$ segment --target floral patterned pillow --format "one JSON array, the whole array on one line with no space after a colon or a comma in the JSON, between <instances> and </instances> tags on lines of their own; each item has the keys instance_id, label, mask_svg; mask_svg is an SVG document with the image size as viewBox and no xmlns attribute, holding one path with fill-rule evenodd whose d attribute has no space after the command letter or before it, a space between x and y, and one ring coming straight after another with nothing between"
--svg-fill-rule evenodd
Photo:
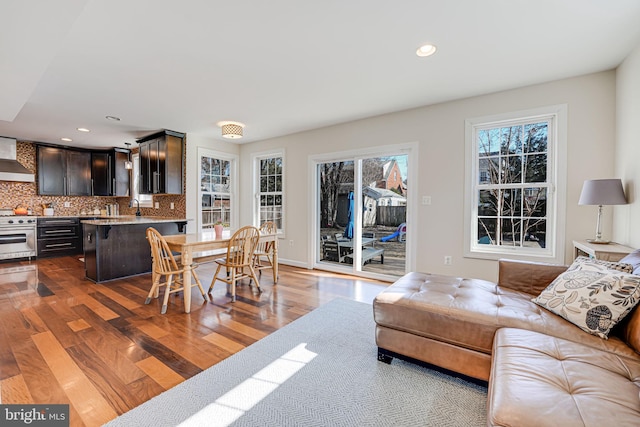
<instances>
[{"instance_id":1,"label":"floral patterned pillow","mask_svg":"<svg viewBox=\"0 0 640 427\"><path fill-rule=\"evenodd\" d=\"M580 267L584 263L590 264L590 267L595 265L604 267L605 269L616 270L623 272L629 273L633 273L634 267L632 264L620 261L619 262L615 262L600 260L589 258L584 256L580 256L575 259L569 270Z\"/></svg>"},{"instance_id":2,"label":"floral patterned pillow","mask_svg":"<svg viewBox=\"0 0 640 427\"><path fill-rule=\"evenodd\" d=\"M598 262L577 259L568 270L559 276L537 297L532 301L569 321L589 333L606 339L611 329L631 311L640 302L640 277L622 271L610 269Z\"/></svg>"}]
</instances>

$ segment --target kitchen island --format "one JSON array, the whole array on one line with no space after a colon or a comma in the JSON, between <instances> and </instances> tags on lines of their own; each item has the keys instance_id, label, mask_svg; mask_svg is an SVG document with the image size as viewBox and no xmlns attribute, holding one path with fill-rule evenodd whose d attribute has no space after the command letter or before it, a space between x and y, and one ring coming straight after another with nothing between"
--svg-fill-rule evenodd
<instances>
[{"instance_id":1,"label":"kitchen island","mask_svg":"<svg viewBox=\"0 0 640 427\"><path fill-rule=\"evenodd\" d=\"M150 217L120 216L104 219L94 219L82 220L85 273L87 278L98 283L120 278L151 272L152 266L152 259L149 245L146 239L146 229L154 226L162 235L172 235L184 233L188 219L164 217Z\"/></svg>"}]
</instances>

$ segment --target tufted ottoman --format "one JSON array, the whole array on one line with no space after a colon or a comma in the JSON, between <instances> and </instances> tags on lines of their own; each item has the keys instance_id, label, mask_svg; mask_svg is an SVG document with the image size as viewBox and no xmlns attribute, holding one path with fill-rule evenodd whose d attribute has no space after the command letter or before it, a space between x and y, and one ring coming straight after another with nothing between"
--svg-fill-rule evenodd
<instances>
[{"instance_id":1,"label":"tufted ottoman","mask_svg":"<svg viewBox=\"0 0 640 427\"><path fill-rule=\"evenodd\" d=\"M489 385L488 426L517 426L521 427L560 426L640 426L640 359L623 357L563 339L525 330L504 328L498 331L495 338L493 353L494 360Z\"/></svg>"}]
</instances>

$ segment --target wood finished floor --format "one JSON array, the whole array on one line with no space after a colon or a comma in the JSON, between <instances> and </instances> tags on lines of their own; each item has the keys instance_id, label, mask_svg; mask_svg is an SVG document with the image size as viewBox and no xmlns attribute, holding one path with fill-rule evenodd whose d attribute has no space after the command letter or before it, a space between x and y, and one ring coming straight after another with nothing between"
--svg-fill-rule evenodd
<instances>
[{"instance_id":1,"label":"wood finished floor","mask_svg":"<svg viewBox=\"0 0 640 427\"><path fill-rule=\"evenodd\" d=\"M281 266L278 285L274 286L269 269L261 277L262 294L255 294L246 283L238 289L238 300L232 304L226 296L225 284L218 281L212 293L212 301L206 304L196 289L192 290L192 309L189 315L184 314L182 294L171 295L167 314L160 315L161 301L155 300L149 305L143 304L151 284L151 274L99 284L84 279L83 263L76 257L61 257L30 262L0 263L0 403L70 404L70 426L99 426L250 345L334 298L346 298L369 303L388 283L329 273ZM206 290L214 272L213 264L204 264L197 271Z\"/></svg>"}]
</instances>

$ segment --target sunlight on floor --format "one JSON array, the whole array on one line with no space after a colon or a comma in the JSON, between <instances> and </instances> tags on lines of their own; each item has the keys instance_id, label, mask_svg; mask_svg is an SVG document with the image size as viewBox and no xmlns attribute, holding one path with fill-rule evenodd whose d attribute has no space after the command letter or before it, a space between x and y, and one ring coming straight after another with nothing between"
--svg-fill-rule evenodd
<instances>
[{"instance_id":1,"label":"sunlight on floor","mask_svg":"<svg viewBox=\"0 0 640 427\"><path fill-rule=\"evenodd\" d=\"M318 355L306 349L306 343L301 343L261 370L222 396L212 403L184 421L179 426L194 426L198 425L219 426L228 426L239 418L275 390Z\"/></svg>"}]
</instances>

